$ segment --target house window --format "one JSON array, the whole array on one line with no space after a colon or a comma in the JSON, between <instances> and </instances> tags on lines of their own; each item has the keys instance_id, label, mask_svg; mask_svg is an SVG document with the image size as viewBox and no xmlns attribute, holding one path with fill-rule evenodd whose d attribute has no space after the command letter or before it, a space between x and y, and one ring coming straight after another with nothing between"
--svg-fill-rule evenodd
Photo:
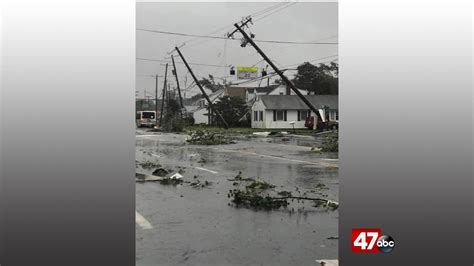
<instances>
[{"instance_id":1,"label":"house window","mask_svg":"<svg viewBox=\"0 0 474 266\"><path fill-rule=\"evenodd\" d=\"M274 119L272 120L277 121L286 121L287 119L286 110L274 110Z\"/></svg>"},{"instance_id":2,"label":"house window","mask_svg":"<svg viewBox=\"0 0 474 266\"><path fill-rule=\"evenodd\" d=\"M279 111L276 112L276 120L279 121L283 121L284 119L284 111L279 110Z\"/></svg>"},{"instance_id":3,"label":"house window","mask_svg":"<svg viewBox=\"0 0 474 266\"><path fill-rule=\"evenodd\" d=\"M254 111L254 121L258 121L258 111Z\"/></svg>"},{"instance_id":4,"label":"house window","mask_svg":"<svg viewBox=\"0 0 474 266\"><path fill-rule=\"evenodd\" d=\"M259 111L259 121L263 121L263 111Z\"/></svg>"},{"instance_id":5,"label":"house window","mask_svg":"<svg viewBox=\"0 0 474 266\"><path fill-rule=\"evenodd\" d=\"M299 117L298 115L298 121L306 121L307 117L309 117L309 110L301 110L297 112L299 113Z\"/></svg>"},{"instance_id":6,"label":"house window","mask_svg":"<svg viewBox=\"0 0 474 266\"><path fill-rule=\"evenodd\" d=\"M335 120L338 121L339 119L338 110L336 110L334 111L335 115Z\"/></svg>"}]
</instances>

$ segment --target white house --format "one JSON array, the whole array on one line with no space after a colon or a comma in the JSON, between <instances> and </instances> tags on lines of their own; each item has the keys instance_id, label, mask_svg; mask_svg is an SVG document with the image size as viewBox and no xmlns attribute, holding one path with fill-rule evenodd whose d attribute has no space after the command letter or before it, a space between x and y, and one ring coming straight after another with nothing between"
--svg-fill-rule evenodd
<instances>
[{"instance_id":1,"label":"white house","mask_svg":"<svg viewBox=\"0 0 474 266\"><path fill-rule=\"evenodd\" d=\"M296 95L296 93L289 87L285 85L281 84L275 88L270 92L266 95ZM308 95L309 94L308 91L304 90L298 89L299 92L304 95Z\"/></svg>"},{"instance_id":2,"label":"white house","mask_svg":"<svg viewBox=\"0 0 474 266\"><path fill-rule=\"evenodd\" d=\"M246 90L246 94L245 98L247 102L252 102L257 99L259 98L257 97L264 95L268 95L278 87L278 85L269 85L271 86L263 87L251 87L245 88Z\"/></svg>"},{"instance_id":3,"label":"white house","mask_svg":"<svg viewBox=\"0 0 474 266\"><path fill-rule=\"evenodd\" d=\"M209 117L208 104L206 99L204 98L203 98L198 100L197 105L199 106L193 113L193 117L196 125L197 124L209 124ZM225 89L221 89L208 96L210 99L212 103L214 103L223 96L224 96Z\"/></svg>"},{"instance_id":4,"label":"white house","mask_svg":"<svg viewBox=\"0 0 474 266\"><path fill-rule=\"evenodd\" d=\"M281 84L279 85L272 85L265 87L246 88L247 93L246 94L246 101L249 102L253 101L258 100L259 97L265 95L296 95L296 93L291 89L285 85ZM304 95L308 95L308 91L298 89L299 92Z\"/></svg>"},{"instance_id":5,"label":"white house","mask_svg":"<svg viewBox=\"0 0 474 266\"><path fill-rule=\"evenodd\" d=\"M258 128L281 129L289 129L293 128L290 122L294 121L294 129L295 128L305 128L305 121L308 116L314 116L315 114L309 110L308 106L296 95L262 95L252 106L251 128ZM326 116L324 107L327 106L329 111L329 121L339 121L338 108L338 95L304 95L319 111L324 120Z\"/></svg>"}]
</instances>

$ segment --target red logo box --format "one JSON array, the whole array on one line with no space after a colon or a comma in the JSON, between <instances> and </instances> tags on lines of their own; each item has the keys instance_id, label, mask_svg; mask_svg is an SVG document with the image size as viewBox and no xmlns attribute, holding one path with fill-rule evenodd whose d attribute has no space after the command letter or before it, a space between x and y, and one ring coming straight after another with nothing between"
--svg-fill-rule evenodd
<instances>
[{"instance_id":1,"label":"red logo box","mask_svg":"<svg viewBox=\"0 0 474 266\"><path fill-rule=\"evenodd\" d=\"M382 235L381 229L375 228L353 228L352 231L352 252L363 253L376 253L380 252L377 246L377 242L378 238Z\"/></svg>"}]
</instances>

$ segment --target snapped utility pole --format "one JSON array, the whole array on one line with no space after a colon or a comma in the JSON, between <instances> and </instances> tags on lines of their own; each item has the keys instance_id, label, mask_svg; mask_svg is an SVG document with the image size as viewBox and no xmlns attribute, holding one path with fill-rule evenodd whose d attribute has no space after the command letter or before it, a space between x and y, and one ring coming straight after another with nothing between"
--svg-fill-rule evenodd
<instances>
[{"instance_id":1,"label":"snapped utility pole","mask_svg":"<svg viewBox=\"0 0 474 266\"><path fill-rule=\"evenodd\" d=\"M183 101L181 94L180 87L178 79L177 70L175 64L174 58L172 54L171 56L172 62L173 63L174 73L176 80L176 81L178 92L181 108L182 109L184 108Z\"/></svg>"},{"instance_id":2,"label":"snapped utility pole","mask_svg":"<svg viewBox=\"0 0 474 266\"><path fill-rule=\"evenodd\" d=\"M276 66L264 53L255 43L242 28L242 27L247 25L248 22L252 23L251 18L246 18L248 19L239 26L237 22L233 25L237 28L232 33L228 34L228 37L232 37L232 35L238 30L244 37L244 42L240 45L244 48L247 43L250 43L257 51L263 58L273 69L281 78L296 94L309 108L310 110L314 112L318 119L322 120L321 116L318 110L314 106L296 87Z\"/></svg>"},{"instance_id":3,"label":"snapped utility pole","mask_svg":"<svg viewBox=\"0 0 474 266\"><path fill-rule=\"evenodd\" d=\"M163 88L162 100L160 116L160 127L162 126L163 122L163 116L165 100L165 96L167 80L167 73L168 63L167 63L165 68L165 72Z\"/></svg>"},{"instance_id":4,"label":"snapped utility pole","mask_svg":"<svg viewBox=\"0 0 474 266\"><path fill-rule=\"evenodd\" d=\"M199 88L201 91L201 92L207 101L210 109L211 109L211 113L213 112L217 114L217 115L221 120L223 122L225 130L226 128L227 130L229 126L228 125L221 113L216 110L212 102L206 93L196 77L185 59L177 46L175 49L178 53L180 57L190 73L194 80L196 84Z\"/></svg>"},{"instance_id":5,"label":"snapped utility pole","mask_svg":"<svg viewBox=\"0 0 474 266\"><path fill-rule=\"evenodd\" d=\"M158 123L158 119L157 117L158 111L158 73L155 77L155 124L157 127Z\"/></svg>"}]
</instances>

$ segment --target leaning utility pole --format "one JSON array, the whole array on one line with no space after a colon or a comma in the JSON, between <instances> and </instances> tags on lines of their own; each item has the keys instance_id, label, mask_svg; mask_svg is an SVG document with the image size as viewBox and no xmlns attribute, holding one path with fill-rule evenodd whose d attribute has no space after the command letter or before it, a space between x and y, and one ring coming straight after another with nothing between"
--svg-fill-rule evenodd
<instances>
[{"instance_id":1,"label":"leaning utility pole","mask_svg":"<svg viewBox=\"0 0 474 266\"><path fill-rule=\"evenodd\" d=\"M281 78L298 96L315 114L318 118L322 120L321 116L319 112L307 98L302 95L296 87L276 66L263 52L247 34L242 28L244 26L249 22L251 22L251 18L249 16L246 21L242 23L242 26L239 26L237 22L233 25L237 28L232 33L228 34L228 37L232 37L232 36L237 30L244 36L244 40L240 46L245 47L247 43L250 43L257 51L263 58L274 70Z\"/></svg>"},{"instance_id":2,"label":"leaning utility pole","mask_svg":"<svg viewBox=\"0 0 474 266\"><path fill-rule=\"evenodd\" d=\"M225 129L228 129L229 126L228 125L221 113L215 109L213 104L196 77L185 59L177 46L175 49L178 53L182 60L185 65L193 78L196 84L199 88L201 91L201 92L207 101L210 109L211 109L211 114L212 112L216 113L223 123Z\"/></svg>"},{"instance_id":3,"label":"leaning utility pole","mask_svg":"<svg viewBox=\"0 0 474 266\"><path fill-rule=\"evenodd\" d=\"M178 78L177 72L174 59L173 55L171 55L172 63L173 63L174 73L176 80L177 87L180 101L181 109L183 109L184 108L183 101L181 94L180 87L179 83Z\"/></svg>"},{"instance_id":4,"label":"leaning utility pole","mask_svg":"<svg viewBox=\"0 0 474 266\"><path fill-rule=\"evenodd\" d=\"M155 77L155 125L158 126L158 116L157 118L158 110L158 73Z\"/></svg>"},{"instance_id":5,"label":"leaning utility pole","mask_svg":"<svg viewBox=\"0 0 474 266\"><path fill-rule=\"evenodd\" d=\"M165 100L165 96L167 80L167 72L168 64L166 64L165 71L164 81L163 88L162 100L160 116L160 127L162 126L163 122L163 116Z\"/></svg>"},{"instance_id":6,"label":"leaning utility pole","mask_svg":"<svg viewBox=\"0 0 474 266\"><path fill-rule=\"evenodd\" d=\"M170 96L171 92L170 85L172 84L168 83L167 94L166 92L167 97L167 101L166 112L169 113L170 113L170 109L169 111L171 97Z\"/></svg>"}]
</instances>

